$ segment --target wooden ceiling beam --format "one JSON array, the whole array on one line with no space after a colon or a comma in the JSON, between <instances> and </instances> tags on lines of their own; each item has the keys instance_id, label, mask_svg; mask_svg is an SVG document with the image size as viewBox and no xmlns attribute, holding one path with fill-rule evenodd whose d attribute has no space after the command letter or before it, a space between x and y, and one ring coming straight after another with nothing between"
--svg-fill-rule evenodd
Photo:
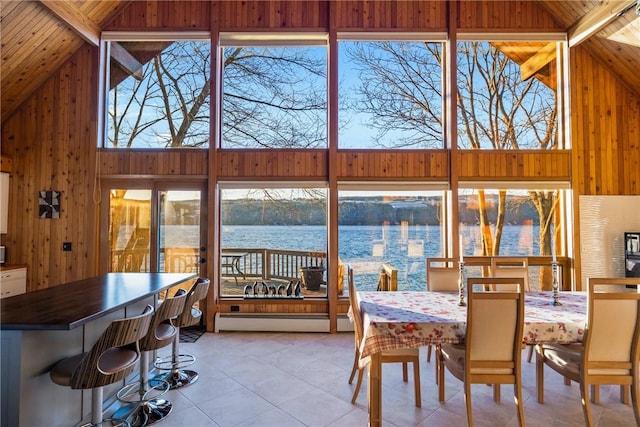
<instances>
[{"instance_id":1,"label":"wooden ceiling beam","mask_svg":"<svg viewBox=\"0 0 640 427\"><path fill-rule=\"evenodd\" d=\"M70 2L54 0L39 0L41 5L50 11L63 22L80 37L87 42L95 46L99 45L101 28L93 22Z\"/></svg>"},{"instance_id":2,"label":"wooden ceiling beam","mask_svg":"<svg viewBox=\"0 0 640 427\"><path fill-rule=\"evenodd\" d=\"M532 77L543 69L547 65L556 58L556 53L557 49L556 42L550 42L541 49L534 55L528 59L520 66L521 70L521 74L522 82Z\"/></svg>"},{"instance_id":3,"label":"wooden ceiling beam","mask_svg":"<svg viewBox=\"0 0 640 427\"><path fill-rule=\"evenodd\" d=\"M141 63L118 42L112 41L110 44L110 56L122 67L124 71L138 80L142 80L143 76L142 70L143 66Z\"/></svg>"},{"instance_id":4,"label":"wooden ceiling beam","mask_svg":"<svg viewBox=\"0 0 640 427\"><path fill-rule=\"evenodd\" d=\"M568 30L568 37L569 47L573 47L578 45L600 31L609 24L619 17L620 14L626 10L628 10L638 2L636 0L630 1L628 0L624 1L608 0L603 2L598 6L593 8L589 13L585 15Z\"/></svg>"}]
</instances>

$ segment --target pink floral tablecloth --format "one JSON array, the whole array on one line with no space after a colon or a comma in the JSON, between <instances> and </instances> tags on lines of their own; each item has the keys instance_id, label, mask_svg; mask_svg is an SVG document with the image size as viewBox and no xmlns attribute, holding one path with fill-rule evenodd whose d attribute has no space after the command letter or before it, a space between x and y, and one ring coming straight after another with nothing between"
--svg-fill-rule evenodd
<instances>
[{"instance_id":1,"label":"pink floral tablecloth","mask_svg":"<svg viewBox=\"0 0 640 427\"><path fill-rule=\"evenodd\" d=\"M432 292L415 292L399 291L397 292L358 292L364 327L364 337L360 354L363 359L374 353L389 349L405 347L414 347L440 343L459 343L463 341L466 329L466 307L458 305L458 293ZM560 292L561 306L553 306L552 292L528 292L525 298L525 312L524 343L533 344L547 342L570 343L582 341L586 319L587 294L583 292Z\"/></svg>"}]
</instances>

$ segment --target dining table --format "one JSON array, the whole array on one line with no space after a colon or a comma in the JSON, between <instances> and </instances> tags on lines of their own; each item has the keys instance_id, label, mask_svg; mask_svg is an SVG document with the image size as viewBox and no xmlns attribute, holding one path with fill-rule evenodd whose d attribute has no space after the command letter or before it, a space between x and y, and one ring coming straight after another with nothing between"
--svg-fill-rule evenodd
<instances>
[{"instance_id":1,"label":"dining table","mask_svg":"<svg viewBox=\"0 0 640 427\"><path fill-rule=\"evenodd\" d=\"M368 366L368 396L369 426L376 427L382 425L382 405L381 362L380 355L383 350L451 343L463 343L465 339L467 307L459 305L460 299L458 293L450 292L408 291L383 292L371 291L357 291L357 299L363 320L364 329L360 349L360 367ZM560 343L574 343L582 341L587 315L587 292L560 292L558 299L559 304L554 304L553 292L533 291L526 293L523 344Z\"/></svg>"}]
</instances>

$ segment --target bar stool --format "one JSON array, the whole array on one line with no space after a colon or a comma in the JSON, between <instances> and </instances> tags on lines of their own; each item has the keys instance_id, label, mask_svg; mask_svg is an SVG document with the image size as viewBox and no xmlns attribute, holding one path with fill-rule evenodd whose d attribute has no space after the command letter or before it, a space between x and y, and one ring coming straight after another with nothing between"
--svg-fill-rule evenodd
<instances>
[{"instance_id":1,"label":"bar stool","mask_svg":"<svg viewBox=\"0 0 640 427\"><path fill-rule=\"evenodd\" d=\"M103 387L121 380L132 372L141 355L139 341L148 331L154 309L149 305L145 309L141 315L113 321L100 336L90 351L63 359L55 364L50 373L51 380L58 385L67 386L73 389L91 389L92 398L91 415L91 422L85 424L81 427L93 427L102 425L103 421L111 421L110 425L121 425L130 426L126 420L119 420L115 417L107 420L103 420Z\"/></svg>"},{"instance_id":2,"label":"bar stool","mask_svg":"<svg viewBox=\"0 0 640 427\"><path fill-rule=\"evenodd\" d=\"M126 404L114 413L114 418L127 419L132 427L149 425L164 419L171 411L173 406L171 402L161 397L170 389L170 385L165 381L149 381L149 352L169 345L178 332L178 328L174 326L172 320L182 312L187 294L165 299L158 307L152 318L150 326L146 335L140 339L140 380L126 385L118 391L117 396L118 400Z\"/></svg>"},{"instance_id":3,"label":"bar stool","mask_svg":"<svg viewBox=\"0 0 640 427\"><path fill-rule=\"evenodd\" d=\"M180 354L179 347L179 332L173 340L172 355L162 358L157 358L154 365L158 370L171 371L157 376L152 381L158 380L167 381L170 385L171 390L192 384L198 380L198 374L196 371L183 369L194 363L196 359L194 355L190 354ZM193 305L202 299L206 298L210 284L210 280L206 278L198 278L188 293L184 309L179 317L175 320L175 324L178 328L196 325L200 322L203 312Z\"/></svg>"}]
</instances>

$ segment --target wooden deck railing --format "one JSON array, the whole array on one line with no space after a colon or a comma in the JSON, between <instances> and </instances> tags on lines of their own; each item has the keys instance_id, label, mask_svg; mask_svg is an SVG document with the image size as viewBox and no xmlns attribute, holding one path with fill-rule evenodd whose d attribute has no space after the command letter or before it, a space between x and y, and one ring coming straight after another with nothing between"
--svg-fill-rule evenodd
<instances>
[{"instance_id":1,"label":"wooden deck railing","mask_svg":"<svg viewBox=\"0 0 640 427\"><path fill-rule=\"evenodd\" d=\"M253 277L267 280L272 279L291 280L299 278L299 269L305 267L326 266L326 252L308 251L297 251L277 249L257 248L222 248L222 255L233 254L238 257L238 264L234 266L230 263L221 263L221 272L223 276L233 276L238 274L237 267L247 277ZM166 248L161 251L161 270L169 272L197 272L199 261L199 248ZM126 250L116 250L111 252L111 272L145 272L149 270L149 248L144 248Z\"/></svg>"},{"instance_id":2,"label":"wooden deck railing","mask_svg":"<svg viewBox=\"0 0 640 427\"><path fill-rule=\"evenodd\" d=\"M326 266L326 252L306 251L297 251L277 249L257 248L245 249L247 248L222 248L222 254L243 254L239 260L239 267L242 273L247 277L251 277L260 278L266 280L276 279L283 280L294 280L300 277L299 269L303 267L318 266ZM238 273L230 266L224 266L221 272L223 276L232 276Z\"/></svg>"}]
</instances>

